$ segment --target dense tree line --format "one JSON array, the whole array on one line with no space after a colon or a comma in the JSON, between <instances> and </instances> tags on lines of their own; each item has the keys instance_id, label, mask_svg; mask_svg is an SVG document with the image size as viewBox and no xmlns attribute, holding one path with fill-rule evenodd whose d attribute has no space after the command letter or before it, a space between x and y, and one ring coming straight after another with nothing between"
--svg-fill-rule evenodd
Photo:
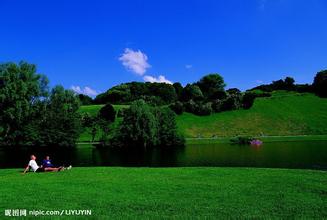
<instances>
[{"instance_id":1,"label":"dense tree line","mask_svg":"<svg viewBox=\"0 0 327 220\"><path fill-rule=\"evenodd\" d=\"M0 145L10 146L25 145L41 146L46 145L73 146L79 136L80 130L80 119L78 112L80 102L74 93L70 90L66 90L61 86L56 86L50 90L48 86L48 81L47 77L36 72L36 66L25 62L20 62L19 64L13 63L0 64Z\"/></svg>"},{"instance_id":2,"label":"dense tree line","mask_svg":"<svg viewBox=\"0 0 327 220\"><path fill-rule=\"evenodd\" d=\"M321 71L316 76L313 84L295 84L295 80L291 77L274 81L270 84L261 85L243 92L236 88L232 88L225 90L226 85L223 78L218 74L209 74L204 76L197 82L188 84L184 87L178 82L172 85L163 83L146 83L136 82L126 83L116 86L97 96L93 102L100 104L110 103L119 104L129 104L136 100L142 99L147 103L154 106L167 105L177 114L181 114L185 111L198 115L208 115L212 113L240 109L249 109L253 104L256 97L267 97L271 96L271 92L278 90L283 90L301 92L310 92L315 93L319 96L326 97L326 71Z\"/></svg>"}]
</instances>

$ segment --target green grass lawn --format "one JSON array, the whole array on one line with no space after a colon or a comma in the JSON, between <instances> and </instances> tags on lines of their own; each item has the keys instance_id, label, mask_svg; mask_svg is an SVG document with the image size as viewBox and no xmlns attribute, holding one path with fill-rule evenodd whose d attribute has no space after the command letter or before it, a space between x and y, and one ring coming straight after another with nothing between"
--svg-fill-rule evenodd
<instances>
[{"instance_id":1,"label":"green grass lawn","mask_svg":"<svg viewBox=\"0 0 327 220\"><path fill-rule=\"evenodd\" d=\"M4 209L51 210L74 209L92 209L93 219L114 218L144 218L148 219L173 217L178 218L203 217L224 219L229 218L297 218L311 219L316 218L327 218L327 173L323 171L274 169L238 168L99 168L75 168L71 170L58 173L29 173L22 176L17 169L0 170L0 218L4 216Z\"/></svg>"},{"instance_id":2,"label":"green grass lawn","mask_svg":"<svg viewBox=\"0 0 327 220\"><path fill-rule=\"evenodd\" d=\"M301 94L290 92L279 91L274 93L272 97L262 98L257 98L252 108L248 110L243 110L229 111L220 113L216 113L209 116L198 116L188 113L184 113L177 117L178 130L187 138L203 137L208 138L215 136L223 139L227 137L231 137L239 135L258 136L295 136L308 135L311 137L314 135L327 135L327 99L323 99L311 94ZM82 106L80 112L88 112L95 115L103 105L94 105L92 106ZM81 136L79 141L88 141L91 139L88 132L84 132ZM129 107L126 105L114 105L115 109L124 108ZM271 137L274 141L281 138Z\"/></svg>"}]
</instances>

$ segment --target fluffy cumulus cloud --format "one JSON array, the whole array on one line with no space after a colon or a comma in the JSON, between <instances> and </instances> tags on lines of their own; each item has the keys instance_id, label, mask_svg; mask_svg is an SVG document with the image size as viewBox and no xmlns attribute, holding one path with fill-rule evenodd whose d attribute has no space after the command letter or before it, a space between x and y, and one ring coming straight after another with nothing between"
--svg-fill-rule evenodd
<instances>
[{"instance_id":1,"label":"fluffy cumulus cloud","mask_svg":"<svg viewBox=\"0 0 327 220\"><path fill-rule=\"evenodd\" d=\"M71 86L71 91L72 89L75 93L80 94L82 94L90 96L95 96L99 93L97 91L87 86L83 87L85 88L78 86Z\"/></svg>"},{"instance_id":2,"label":"fluffy cumulus cloud","mask_svg":"<svg viewBox=\"0 0 327 220\"><path fill-rule=\"evenodd\" d=\"M148 62L148 58L146 54L139 50L135 51L129 48L126 48L124 52L119 58L119 59L126 68L131 71L141 76L143 76L147 70L147 69L151 67L151 66Z\"/></svg>"},{"instance_id":3,"label":"fluffy cumulus cloud","mask_svg":"<svg viewBox=\"0 0 327 220\"><path fill-rule=\"evenodd\" d=\"M154 83L152 82L164 83L171 84L173 83L169 80L164 77L166 76L160 75L158 77L154 77L149 75L146 75L143 77L144 81Z\"/></svg>"}]
</instances>

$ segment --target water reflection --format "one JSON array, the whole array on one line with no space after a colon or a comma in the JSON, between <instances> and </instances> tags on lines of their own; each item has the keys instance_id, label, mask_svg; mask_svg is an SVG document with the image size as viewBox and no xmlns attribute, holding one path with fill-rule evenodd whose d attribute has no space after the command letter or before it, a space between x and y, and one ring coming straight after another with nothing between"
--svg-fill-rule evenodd
<instances>
[{"instance_id":1,"label":"water reflection","mask_svg":"<svg viewBox=\"0 0 327 220\"><path fill-rule=\"evenodd\" d=\"M74 166L116 166L137 167L141 166L152 167L169 167L192 166L219 166L242 167L268 167L291 168L310 168L327 169L327 141L304 141L302 142L283 142L265 143L260 146L245 146L225 144L217 144L189 145L183 148L163 149L157 149L145 151L106 148L98 149L89 145L82 145L77 148L31 148L9 149L0 149L0 168L19 167L24 167L28 161L30 154L35 154L39 163L45 155L50 155L55 165L70 164Z\"/></svg>"}]
</instances>

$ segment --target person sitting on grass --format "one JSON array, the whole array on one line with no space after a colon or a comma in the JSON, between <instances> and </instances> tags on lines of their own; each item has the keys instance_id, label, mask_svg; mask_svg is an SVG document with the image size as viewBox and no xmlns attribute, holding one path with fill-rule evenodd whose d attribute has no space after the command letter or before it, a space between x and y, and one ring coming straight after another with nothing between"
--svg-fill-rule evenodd
<instances>
[{"instance_id":1,"label":"person sitting on grass","mask_svg":"<svg viewBox=\"0 0 327 220\"><path fill-rule=\"evenodd\" d=\"M46 168L49 167L54 167L54 166L51 161L49 156L46 156L42 163L42 167Z\"/></svg>"},{"instance_id":2,"label":"person sitting on grass","mask_svg":"<svg viewBox=\"0 0 327 220\"><path fill-rule=\"evenodd\" d=\"M31 155L30 160L23 173L24 174L30 169L32 169L33 172L57 172L61 171L65 169L66 168L62 166L60 167L41 167L38 166L36 161L36 157L35 155ZM70 166L66 169L71 169L71 166Z\"/></svg>"}]
</instances>

